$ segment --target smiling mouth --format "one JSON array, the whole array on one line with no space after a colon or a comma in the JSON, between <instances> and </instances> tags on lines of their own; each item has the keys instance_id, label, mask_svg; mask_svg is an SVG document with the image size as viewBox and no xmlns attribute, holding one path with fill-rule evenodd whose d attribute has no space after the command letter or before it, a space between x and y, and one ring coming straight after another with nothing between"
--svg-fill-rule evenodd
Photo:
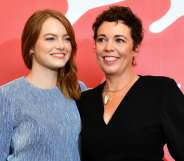
<instances>
[{"instance_id":1,"label":"smiling mouth","mask_svg":"<svg viewBox=\"0 0 184 161\"><path fill-rule=\"evenodd\" d=\"M60 59L65 57L66 54L64 53L51 53L50 55L56 58L60 58Z\"/></svg>"},{"instance_id":2,"label":"smiling mouth","mask_svg":"<svg viewBox=\"0 0 184 161\"><path fill-rule=\"evenodd\" d=\"M119 59L119 57L111 56L104 56L102 57L105 62L113 62Z\"/></svg>"}]
</instances>

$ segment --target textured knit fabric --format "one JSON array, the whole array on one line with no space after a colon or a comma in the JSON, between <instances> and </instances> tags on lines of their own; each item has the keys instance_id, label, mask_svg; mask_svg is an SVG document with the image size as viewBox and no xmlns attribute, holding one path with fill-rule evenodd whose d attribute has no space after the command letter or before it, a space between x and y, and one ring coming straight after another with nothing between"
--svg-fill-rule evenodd
<instances>
[{"instance_id":1,"label":"textured knit fabric","mask_svg":"<svg viewBox=\"0 0 184 161\"><path fill-rule=\"evenodd\" d=\"M163 147L166 142L171 154L178 161L184 161L184 96L178 87L174 80L165 77L141 76L128 92L119 105L108 124L104 123L103 117L104 109L102 99L102 94L104 83L101 85L93 89L83 93L79 103L79 108L82 120L82 131L81 135L82 141L82 159L85 161L162 161L163 157Z\"/></svg>"},{"instance_id":2,"label":"textured knit fabric","mask_svg":"<svg viewBox=\"0 0 184 161\"><path fill-rule=\"evenodd\" d=\"M0 161L80 161L79 150L79 135L81 128L80 116L74 100L66 98L60 91L57 87L50 89L41 89L33 86L29 83L25 77L21 77L9 83L0 87ZM81 89L86 88L82 84Z\"/></svg>"}]
</instances>

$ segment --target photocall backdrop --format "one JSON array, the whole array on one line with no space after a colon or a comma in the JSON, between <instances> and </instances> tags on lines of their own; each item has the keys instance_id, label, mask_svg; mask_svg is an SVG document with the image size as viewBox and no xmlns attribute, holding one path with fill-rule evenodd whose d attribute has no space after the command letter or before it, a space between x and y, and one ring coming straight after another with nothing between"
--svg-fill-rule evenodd
<instances>
[{"instance_id":1,"label":"photocall backdrop","mask_svg":"<svg viewBox=\"0 0 184 161\"><path fill-rule=\"evenodd\" d=\"M78 68L78 73L79 79L85 82L90 87L94 87L104 79L103 75L96 63L94 44L92 37L92 31L91 27L97 15L103 10L112 5L119 5L128 6L142 19L144 27L144 39L138 55L135 60L137 64L135 68L138 74L147 75L159 75L168 76L174 78L183 92L184 90L184 43L184 0L33 0L29 1L21 0L7 0L0 2L0 18L1 22L0 29L0 49L1 53L0 66L0 85L18 77L24 75L28 72L22 60L21 54L20 43L21 33L24 25L27 19L34 11L48 8L58 10L64 13L71 22L75 30L78 47L77 55L76 59ZM172 161L165 147L165 155L164 159L168 161Z\"/></svg>"}]
</instances>

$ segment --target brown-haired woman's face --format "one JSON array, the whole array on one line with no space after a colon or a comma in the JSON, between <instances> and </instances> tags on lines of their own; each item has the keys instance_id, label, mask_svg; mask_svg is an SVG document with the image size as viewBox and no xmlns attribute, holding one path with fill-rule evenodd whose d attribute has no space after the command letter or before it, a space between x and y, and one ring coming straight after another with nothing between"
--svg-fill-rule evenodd
<instances>
[{"instance_id":1,"label":"brown-haired woman's face","mask_svg":"<svg viewBox=\"0 0 184 161\"><path fill-rule=\"evenodd\" d=\"M71 55L72 49L70 38L65 28L62 23L58 20L54 18L48 18L43 24L41 29L40 34L35 45L33 49L30 50L30 53L33 54L33 59L32 68L35 65L39 66L43 69L47 69L56 70L65 66L69 59Z\"/></svg>"},{"instance_id":2,"label":"brown-haired woman's face","mask_svg":"<svg viewBox=\"0 0 184 161\"><path fill-rule=\"evenodd\" d=\"M122 74L126 71L130 70L131 67L132 69L132 60L136 53L133 50L133 40L131 36L131 31L129 27L121 22L108 22L106 21L102 23L98 29L97 33L96 44L96 50L97 60L101 68L105 74L109 75L119 74L117 75Z\"/></svg>"}]
</instances>

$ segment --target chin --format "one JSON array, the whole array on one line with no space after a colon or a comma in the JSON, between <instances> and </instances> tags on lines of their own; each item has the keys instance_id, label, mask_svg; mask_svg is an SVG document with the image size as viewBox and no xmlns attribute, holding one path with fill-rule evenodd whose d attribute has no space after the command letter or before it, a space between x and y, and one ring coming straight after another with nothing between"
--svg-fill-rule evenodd
<instances>
[{"instance_id":1,"label":"chin","mask_svg":"<svg viewBox=\"0 0 184 161\"><path fill-rule=\"evenodd\" d=\"M61 65L53 65L49 67L52 71L53 70L57 71L57 70L65 67L65 64Z\"/></svg>"},{"instance_id":2,"label":"chin","mask_svg":"<svg viewBox=\"0 0 184 161\"><path fill-rule=\"evenodd\" d=\"M117 70L113 68L101 68L104 74L109 74L107 75L112 74L118 73L117 72Z\"/></svg>"},{"instance_id":3,"label":"chin","mask_svg":"<svg viewBox=\"0 0 184 161\"><path fill-rule=\"evenodd\" d=\"M63 63L53 64L53 67L57 68L61 68L65 67L66 63L64 61Z\"/></svg>"},{"instance_id":4,"label":"chin","mask_svg":"<svg viewBox=\"0 0 184 161\"><path fill-rule=\"evenodd\" d=\"M103 73L106 75L115 75L117 72L116 71L108 70L103 70Z\"/></svg>"}]
</instances>

